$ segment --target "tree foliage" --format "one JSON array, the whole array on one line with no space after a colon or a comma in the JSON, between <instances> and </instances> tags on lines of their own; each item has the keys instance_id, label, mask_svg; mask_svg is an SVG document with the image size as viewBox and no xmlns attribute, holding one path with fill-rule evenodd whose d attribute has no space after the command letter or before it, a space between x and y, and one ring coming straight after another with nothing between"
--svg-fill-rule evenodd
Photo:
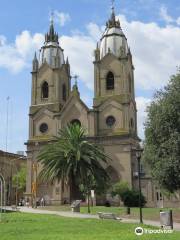
<instances>
[{"instance_id":1,"label":"tree foliage","mask_svg":"<svg viewBox=\"0 0 180 240\"><path fill-rule=\"evenodd\" d=\"M24 191L26 186L26 172L27 172L25 167L23 167L16 173L18 174L15 174L12 178L13 185L20 191Z\"/></svg>"},{"instance_id":2,"label":"tree foliage","mask_svg":"<svg viewBox=\"0 0 180 240\"><path fill-rule=\"evenodd\" d=\"M112 196L114 196L118 195L121 199L121 201L124 193L125 192L129 190L129 186L127 182L123 181L119 181L121 182L118 182L113 185Z\"/></svg>"},{"instance_id":3,"label":"tree foliage","mask_svg":"<svg viewBox=\"0 0 180 240\"><path fill-rule=\"evenodd\" d=\"M82 127L77 124L71 124L63 129L59 130L58 137L56 137L56 141L53 143L45 146L40 153L38 157L38 161L42 163L42 169L40 173L40 177L45 180L50 180L52 181L56 179L68 182L71 184L71 181L75 181L77 186L83 185L86 190L87 194L89 194L92 187L92 179L94 184L97 188L100 186L107 183L109 179L108 173L104 170L107 163L107 157L101 147L87 140L86 136L85 131Z\"/></svg>"},{"instance_id":4,"label":"tree foliage","mask_svg":"<svg viewBox=\"0 0 180 240\"><path fill-rule=\"evenodd\" d=\"M153 100L151 104L147 110L148 114L146 123L145 124L145 146L144 157L145 161L149 163L152 170L152 174L155 179L159 183L160 187L166 189L171 192L177 191L180 187L180 73L176 73L178 74L173 76L172 77L168 85L162 90L158 91L155 95Z\"/></svg>"},{"instance_id":5,"label":"tree foliage","mask_svg":"<svg viewBox=\"0 0 180 240\"><path fill-rule=\"evenodd\" d=\"M124 191L122 195L122 200L125 206L128 207L138 207L140 205L139 202L139 191L133 190L126 190L128 191ZM144 198L143 194L141 194L141 207L145 207L144 206L146 203L145 196Z\"/></svg>"},{"instance_id":6,"label":"tree foliage","mask_svg":"<svg viewBox=\"0 0 180 240\"><path fill-rule=\"evenodd\" d=\"M134 190L129 188L129 187L128 183L124 181L117 182L119 183L114 184L112 192L112 196L114 196L118 195L123 203L124 203L124 206L129 207L138 207L139 205L139 191ZM141 206L144 206L146 202L145 198L141 193Z\"/></svg>"}]
</instances>

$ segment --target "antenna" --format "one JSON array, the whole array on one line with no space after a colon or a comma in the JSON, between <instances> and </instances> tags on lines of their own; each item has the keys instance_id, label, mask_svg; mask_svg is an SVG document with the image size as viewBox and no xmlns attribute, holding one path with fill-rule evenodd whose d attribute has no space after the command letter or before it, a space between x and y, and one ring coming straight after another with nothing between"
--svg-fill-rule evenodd
<instances>
[{"instance_id":1,"label":"antenna","mask_svg":"<svg viewBox=\"0 0 180 240\"><path fill-rule=\"evenodd\" d=\"M9 96L6 98L7 102L7 110L6 114L7 112L6 119L6 143L4 144L6 144L5 148L7 153L8 147L8 137L9 123L9 103L10 97Z\"/></svg>"}]
</instances>

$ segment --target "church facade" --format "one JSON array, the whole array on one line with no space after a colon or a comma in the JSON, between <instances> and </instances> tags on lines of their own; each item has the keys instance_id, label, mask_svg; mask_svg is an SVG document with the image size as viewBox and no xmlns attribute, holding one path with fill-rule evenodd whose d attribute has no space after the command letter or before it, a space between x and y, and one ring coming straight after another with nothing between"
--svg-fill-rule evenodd
<instances>
[{"instance_id":1,"label":"church facade","mask_svg":"<svg viewBox=\"0 0 180 240\"><path fill-rule=\"evenodd\" d=\"M51 21L49 30L45 37L45 41L37 58L36 54L33 61L32 74L32 91L31 104L29 114L29 139L27 142L27 170L28 168L26 193L32 198L34 197L39 198L44 197L46 202L61 203L68 202L70 197L69 187L57 182L53 184L38 182L38 173L41 167L37 163L37 156L42 146L53 141L53 137L58 135L58 130L66 126L67 124L77 122L86 129L88 135L87 139L103 146L106 154L110 156L112 160L106 168L111 177L112 184L120 181L124 181L128 182L130 187L134 188L138 188L138 182L137 175L138 169L136 155L136 149L138 148L140 140L137 133L137 113L135 97L134 80L134 69L131 52L126 39L119 22L115 17L114 8L111 15L106 24L106 28L94 51L94 96L92 108L87 107L85 103L81 100L79 90L76 82L71 88L71 81L70 64L68 60L64 58L64 51L60 45L58 35L54 29L53 21ZM142 190L147 199L149 205L152 205L154 201L154 188L150 177L145 174L142 178ZM113 202L114 200L107 194L106 198Z\"/></svg>"}]
</instances>

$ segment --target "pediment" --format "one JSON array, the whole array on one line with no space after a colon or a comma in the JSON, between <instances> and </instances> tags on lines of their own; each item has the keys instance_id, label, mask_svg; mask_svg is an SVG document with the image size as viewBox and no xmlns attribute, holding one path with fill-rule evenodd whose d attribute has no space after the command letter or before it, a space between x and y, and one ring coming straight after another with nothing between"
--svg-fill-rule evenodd
<instances>
[{"instance_id":1,"label":"pediment","mask_svg":"<svg viewBox=\"0 0 180 240\"><path fill-rule=\"evenodd\" d=\"M107 62L110 62L114 60L118 61L119 63L119 60L113 53L109 53L107 54L101 59L101 63L109 61Z\"/></svg>"},{"instance_id":2,"label":"pediment","mask_svg":"<svg viewBox=\"0 0 180 240\"><path fill-rule=\"evenodd\" d=\"M44 72L51 71L52 73L53 70L50 65L46 62L44 63L40 66L40 67L38 71L39 75L44 74Z\"/></svg>"},{"instance_id":3,"label":"pediment","mask_svg":"<svg viewBox=\"0 0 180 240\"><path fill-rule=\"evenodd\" d=\"M102 111L108 108L115 108L122 111L122 105L118 102L114 100L110 99L106 100L108 101L103 102L103 103L99 108L100 111Z\"/></svg>"},{"instance_id":4,"label":"pediment","mask_svg":"<svg viewBox=\"0 0 180 240\"><path fill-rule=\"evenodd\" d=\"M89 109L83 101L77 96L71 96L64 106L63 107L61 111L61 117L64 117L67 113L68 115L71 111L75 112L73 111L80 111L81 113L82 109L87 112L89 111Z\"/></svg>"},{"instance_id":5,"label":"pediment","mask_svg":"<svg viewBox=\"0 0 180 240\"><path fill-rule=\"evenodd\" d=\"M48 109L44 107L45 108L42 108L34 114L33 120L36 120L42 117L43 116L47 116L52 119L53 119L54 115L54 113L49 110Z\"/></svg>"}]
</instances>

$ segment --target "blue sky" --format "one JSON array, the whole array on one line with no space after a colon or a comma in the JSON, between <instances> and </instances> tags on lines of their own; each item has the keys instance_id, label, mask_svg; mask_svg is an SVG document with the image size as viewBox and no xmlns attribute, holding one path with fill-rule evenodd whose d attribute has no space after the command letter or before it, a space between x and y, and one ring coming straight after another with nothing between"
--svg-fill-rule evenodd
<instances>
[{"instance_id":1,"label":"blue sky","mask_svg":"<svg viewBox=\"0 0 180 240\"><path fill-rule=\"evenodd\" d=\"M8 151L15 152L19 150L25 150L24 142L28 139L28 114L30 102L31 86L31 61L35 51L42 45L43 39L43 34L48 30L50 11L55 11L55 26L61 37L60 41L65 52L65 56L69 55L72 73L79 75L79 86L83 100L90 106L92 105L93 89L93 50L101 36L105 23L109 16L110 12L110 0L63 0L59 1L55 0L38 1L32 0L27 1L15 0L10 2L0 0L1 11L0 18L0 117L0 149L6 150L6 134L8 139L7 144ZM120 18L122 28L125 33L132 51L135 68L135 75L137 104L139 113L138 118L139 134L143 138L143 122L146 115L144 111L147 105L150 101L155 90L164 86L167 82L171 74L175 73L176 69L180 61L180 2L176 0L115 0L115 6L117 18ZM6 127L7 97L10 96L9 105L9 124L8 135Z\"/></svg>"}]
</instances>

